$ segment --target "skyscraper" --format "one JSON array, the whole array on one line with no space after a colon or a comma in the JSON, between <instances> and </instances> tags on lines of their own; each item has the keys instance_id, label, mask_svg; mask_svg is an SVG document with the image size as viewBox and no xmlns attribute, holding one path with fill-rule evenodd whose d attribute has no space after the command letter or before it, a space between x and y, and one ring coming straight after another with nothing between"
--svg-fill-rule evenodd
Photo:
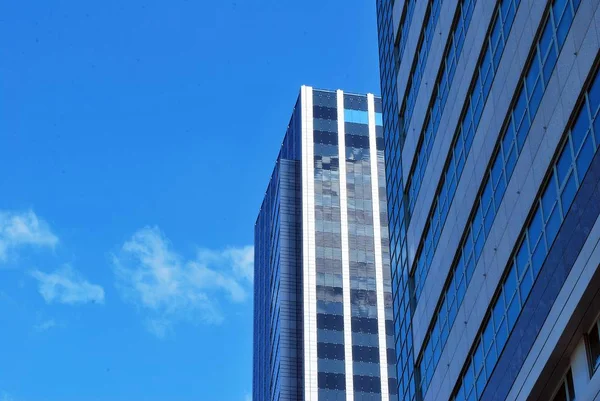
<instances>
[{"instance_id":1,"label":"skyscraper","mask_svg":"<svg viewBox=\"0 0 600 401\"><path fill-rule=\"evenodd\" d=\"M318 90L304 86L295 107L255 225L255 263L253 401L285 400L360 401L393 400L396 387L395 377L386 203L380 99L373 96Z\"/></svg>"},{"instance_id":2,"label":"skyscraper","mask_svg":"<svg viewBox=\"0 0 600 401\"><path fill-rule=\"evenodd\" d=\"M550 400L597 399L600 388L599 359L600 219L600 117L600 79L598 73L600 38L600 0L424 0L377 0L377 5L385 149L398 390L399 400Z\"/></svg>"}]
</instances>

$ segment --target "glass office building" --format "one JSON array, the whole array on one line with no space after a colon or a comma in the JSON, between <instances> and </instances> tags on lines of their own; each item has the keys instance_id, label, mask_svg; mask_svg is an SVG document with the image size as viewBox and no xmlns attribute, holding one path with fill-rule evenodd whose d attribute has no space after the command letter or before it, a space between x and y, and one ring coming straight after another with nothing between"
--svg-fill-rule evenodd
<instances>
[{"instance_id":1,"label":"glass office building","mask_svg":"<svg viewBox=\"0 0 600 401\"><path fill-rule=\"evenodd\" d=\"M401 401L528 400L599 400L600 328L600 151L600 80L598 76L600 53L600 0L377 0L382 106L385 148L398 396Z\"/></svg>"},{"instance_id":2,"label":"glass office building","mask_svg":"<svg viewBox=\"0 0 600 401\"><path fill-rule=\"evenodd\" d=\"M317 90L306 86L301 89L255 225L254 359L253 374L253 401L297 400L316 401L373 401L397 399L395 375L387 216L380 99L371 95L358 95L335 91Z\"/></svg>"}]
</instances>

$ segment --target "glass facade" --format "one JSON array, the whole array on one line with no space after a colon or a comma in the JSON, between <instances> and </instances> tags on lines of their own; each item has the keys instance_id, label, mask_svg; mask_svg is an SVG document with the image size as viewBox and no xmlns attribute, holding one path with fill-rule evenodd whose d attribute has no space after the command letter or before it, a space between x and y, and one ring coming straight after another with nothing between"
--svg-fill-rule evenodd
<instances>
[{"instance_id":1,"label":"glass facade","mask_svg":"<svg viewBox=\"0 0 600 401\"><path fill-rule=\"evenodd\" d=\"M344 401L348 399L359 401L397 400L389 256L386 193L385 188L381 100L371 95L356 95L304 87L297 103L255 227L255 267L254 400L318 400Z\"/></svg>"},{"instance_id":2,"label":"glass facade","mask_svg":"<svg viewBox=\"0 0 600 401\"><path fill-rule=\"evenodd\" d=\"M302 354L303 346L302 317L301 272L302 216L300 174L301 169L300 128L300 108L298 103L295 108L255 226L255 258L254 287L254 315L253 400L303 400L303 363Z\"/></svg>"},{"instance_id":3,"label":"glass facade","mask_svg":"<svg viewBox=\"0 0 600 401\"><path fill-rule=\"evenodd\" d=\"M559 154L548 172L549 176L541 192L536 199L526 228L518 241L497 293L486 314L485 322L470 353L457 386L452 400L463 400L480 399L491 374L521 312L534 283L589 167L598 149L600 136L596 130L600 124L600 77L596 71L589 88L584 94L574 121L564 135Z\"/></svg>"},{"instance_id":4,"label":"glass facade","mask_svg":"<svg viewBox=\"0 0 600 401\"><path fill-rule=\"evenodd\" d=\"M509 115L509 121L501 135L491 164L484 175L484 181L480 194L475 202L475 211L469 221L444 291L444 295L437 311L424 348L423 357L418 363L419 367L423 366L422 387L426 388L446 341L449 330L452 326L458 309L462 303L466 288L469 284L475 267L478 262L498 211L506 189L522 150L532 122L537 112L540 101L544 93L564 41L556 42L551 46L551 50L545 50L543 54L538 54L539 49L549 48L542 45L544 38L557 37L551 33L553 28L552 17L556 12L551 10L534 53L531 64L522 80L521 88L518 92L516 102ZM555 2L555 6L571 6L568 1L561 5ZM554 57L548 57L548 52L553 53ZM559 9L561 16L564 11ZM578 3L572 5L577 8ZM545 74L540 73L545 70Z\"/></svg>"},{"instance_id":5,"label":"glass facade","mask_svg":"<svg viewBox=\"0 0 600 401\"><path fill-rule=\"evenodd\" d=\"M385 148L385 158L389 229L392 288L392 302L394 313L394 340L396 355L397 396L401 400L414 400L416 396L416 381L414 375L414 360L412 338L412 311L410 304L408 285L408 266L406 236L406 210L403 196L401 196L403 187L401 153L405 138L400 135L397 83L397 74L403 55L416 1L406 1L400 21L397 38L394 31L393 16L394 0L377 0L378 38L382 101L383 133Z\"/></svg>"},{"instance_id":6,"label":"glass facade","mask_svg":"<svg viewBox=\"0 0 600 401\"><path fill-rule=\"evenodd\" d=\"M535 3L539 24L531 28L529 39L521 39L523 27L518 25L518 15L532 13L531 4L520 0L498 0L492 9L477 0L458 0L451 17L440 10L447 6L443 0L428 0L418 7L411 1L377 0L377 13L385 154L398 395L400 400L412 401L435 398L441 387L449 393L443 399L468 400L491 399L482 395L549 250L598 147L595 67L590 70L589 86L574 88L584 91L572 123L560 129L566 129L560 147L538 151L559 154L555 165L550 164L552 178L538 189L543 193L535 202L538 209L522 229L525 237L517 239L513 266L506 267L504 275L491 285L498 288L473 344L469 342L467 360L453 360L454 351L445 349L449 339L458 319L466 325L469 318L459 313L468 291L480 293L469 287L478 265L487 270L484 248L490 236L497 243L498 237L491 234L511 179L528 172L519 170L519 163L530 163L538 149L528 150L526 143L536 118L547 118L550 112L538 113L544 97L557 95L556 83L550 83L562 54L579 54L566 44L569 33L575 26L577 38L584 36L587 25L576 28L575 20L583 0L551 0ZM503 91L509 63L522 62L521 70L511 76L513 89ZM470 205L456 205L455 196L459 193L466 198L468 193L477 195ZM438 260L443 262L442 277L431 277L429 270ZM457 192L463 176L479 181ZM458 372L462 374L446 387L447 372ZM424 121L417 121L416 106L424 108ZM469 158L477 163L476 173L466 169ZM441 370L434 392L429 394L434 375ZM441 241L445 229L458 240L456 245L446 237ZM435 154L433 144L442 141L443 154ZM440 57L429 57L432 49L444 50ZM422 85L426 75L435 77L431 85ZM452 93L462 94L460 103L455 105ZM591 332L590 341L596 342L597 332ZM505 109L498 109L500 93ZM397 82L404 79L407 86L399 88ZM441 281L439 285L425 285L432 280ZM429 317L414 316L417 310ZM423 92L428 97L421 107ZM451 116L442 118L447 108ZM587 76L581 69L581 80ZM427 184L427 192L419 190Z\"/></svg>"}]
</instances>

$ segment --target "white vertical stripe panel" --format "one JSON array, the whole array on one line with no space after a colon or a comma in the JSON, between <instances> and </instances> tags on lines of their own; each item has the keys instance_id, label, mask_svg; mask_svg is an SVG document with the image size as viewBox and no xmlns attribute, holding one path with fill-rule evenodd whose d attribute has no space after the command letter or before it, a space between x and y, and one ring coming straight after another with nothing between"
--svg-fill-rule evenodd
<instances>
[{"instance_id":1,"label":"white vertical stripe panel","mask_svg":"<svg viewBox=\"0 0 600 401\"><path fill-rule=\"evenodd\" d=\"M344 102L343 91L337 90L337 97L338 142L339 154L339 188L341 226L342 268L343 300L343 314L345 365L346 395L346 401L354 401L353 380L352 336L351 327L351 312L349 250L348 227L347 189L346 170L345 147Z\"/></svg>"},{"instance_id":2,"label":"white vertical stripe panel","mask_svg":"<svg viewBox=\"0 0 600 401\"><path fill-rule=\"evenodd\" d=\"M368 94L368 117L369 139L372 192L374 241L377 303L378 331L379 343L380 365L381 385L382 401L389 401L387 351L385 325L385 311L384 298L383 275L383 264L381 242L381 232L379 190L378 161L377 155L374 98L373 94Z\"/></svg>"},{"instance_id":3,"label":"white vertical stripe panel","mask_svg":"<svg viewBox=\"0 0 600 401\"><path fill-rule=\"evenodd\" d=\"M305 401L318 401L317 343L316 280L315 218L314 169L313 113L313 92L312 87L302 86L301 94L302 120L302 193L303 215L303 290L304 312L304 359Z\"/></svg>"}]
</instances>

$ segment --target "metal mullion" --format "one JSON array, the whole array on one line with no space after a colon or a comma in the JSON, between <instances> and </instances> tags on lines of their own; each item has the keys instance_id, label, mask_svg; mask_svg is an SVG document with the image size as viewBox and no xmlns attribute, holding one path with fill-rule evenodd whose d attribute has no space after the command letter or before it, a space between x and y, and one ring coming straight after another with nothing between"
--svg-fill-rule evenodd
<instances>
[{"instance_id":1,"label":"metal mullion","mask_svg":"<svg viewBox=\"0 0 600 401\"><path fill-rule=\"evenodd\" d=\"M594 147L594 150L596 150L598 146L596 142L594 125L594 121L595 117L591 109L591 103L589 99L589 91L585 93L584 98L584 107L588 110L589 120L589 135L591 135L592 139L592 143Z\"/></svg>"}]
</instances>

